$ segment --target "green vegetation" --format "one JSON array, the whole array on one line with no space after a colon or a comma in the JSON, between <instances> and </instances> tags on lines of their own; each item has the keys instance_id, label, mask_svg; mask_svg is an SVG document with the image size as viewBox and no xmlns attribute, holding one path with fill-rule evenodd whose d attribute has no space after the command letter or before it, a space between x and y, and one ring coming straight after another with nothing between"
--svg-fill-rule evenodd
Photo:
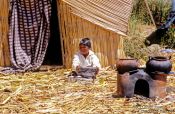
<instances>
[{"instance_id":1,"label":"green vegetation","mask_svg":"<svg viewBox=\"0 0 175 114\"><path fill-rule=\"evenodd\" d=\"M150 16L146 7L146 5L143 0L135 0L133 9L129 24L129 33L128 37L125 41L124 45L124 49L127 56L139 59L143 59L146 60L149 55L151 56L159 53L159 49L164 47L173 48L175 43L175 30L172 26L170 29L167 33L167 34L162 37L159 45L152 45L148 47L144 45L145 38L150 35L150 34L156 30L156 28L152 23ZM149 7L152 13L154 19L157 26L158 27L163 23L165 22L168 16L171 6L171 4L169 0L148 0Z\"/></svg>"}]
</instances>

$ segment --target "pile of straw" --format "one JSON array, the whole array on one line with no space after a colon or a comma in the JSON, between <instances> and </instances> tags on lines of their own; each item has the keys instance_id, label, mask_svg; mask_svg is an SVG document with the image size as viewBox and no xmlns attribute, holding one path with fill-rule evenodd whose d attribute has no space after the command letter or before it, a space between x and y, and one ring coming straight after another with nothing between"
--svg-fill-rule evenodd
<instances>
[{"instance_id":1,"label":"pile of straw","mask_svg":"<svg viewBox=\"0 0 175 114\"><path fill-rule=\"evenodd\" d=\"M111 69L107 69L102 71L94 82L68 82L67 74L70 70L60 69L56 71L41 72L35 73L29 73L13 75L0 75L0 81L1 79L0 88L0 113L5 114L11 113L15 114L18 113L22 114L37 113L41 114L44 113L49 113L53 114L58 113L62 114L66 113L70 114L75 113L75 114L100 113L104 114L111 113L128 113L126 114L135 113L148 113L152 112L157 113L173 113L175 109L175 102L173 94L175 94L175 90L173 88L175 85L175 77L169 77L168 80L169 92L168 96L164 99L157 98L155 99L150 99L140 96L136 96L130 99L124 98L115 98L113 97L117 88L116 71Z\"/></svg>"}]
</instances>

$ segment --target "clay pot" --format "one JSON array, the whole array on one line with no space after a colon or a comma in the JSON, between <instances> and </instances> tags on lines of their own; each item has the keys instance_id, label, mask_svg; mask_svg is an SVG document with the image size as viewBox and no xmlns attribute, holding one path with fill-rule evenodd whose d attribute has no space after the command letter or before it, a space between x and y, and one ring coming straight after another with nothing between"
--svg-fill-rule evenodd
<instances>
[{"instance_id":1,"label":"clay pot","mask_svg":"<svg viewBox=\"0 0 175 114\"><path fill-rule=\"evenodd\" d=\"M152 79L160 81L162 81L166 82L167 80L167 76L169 75L161 72L154 72L156 73L152 73L150 76L152 77Z\"/></svg>"},{"instance_id":2,"label":"clay pot","mask_svg":"<svg viewBox=\"0 0 175 114\"><path fill-rule=\"evenodd\" d=\"M137 59L119 59L117 63L117 70L119 74L122 74L126 72L137 70L139 66L139 64Z\"/></svg>"},{"instance_id":3,"label":"clay pot","mask_svg":"<svg viewBox=\"0 0 175 114\"><path fill-rule=\"evenodd\" d=\"M172 65L171 61L169 60L172 58L160 57L162 56L158 56L156 57L149 57L149 59L147 63L146 64L146 71L147 73L158 72L167 73L167 74L171 71Z\"/></svg>"}]
</instances>

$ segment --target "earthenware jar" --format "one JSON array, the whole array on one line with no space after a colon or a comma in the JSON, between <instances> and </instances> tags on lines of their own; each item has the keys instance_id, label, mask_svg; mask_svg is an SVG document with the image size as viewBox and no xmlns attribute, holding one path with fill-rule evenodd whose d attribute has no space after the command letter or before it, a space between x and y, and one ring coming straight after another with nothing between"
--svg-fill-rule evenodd
<instances>
[{"instance_id":1,"label":"earthenware jar","mask_svg":"<svg viewBox=\"0 0 175 114\"><path fill-rule=\"evenodd\" d=\"M136 59L120 59L117 61L117 65L116 65L118 73L120 74L124 74L123 73L135 70L137 70L139 66L138 60Z\"/></svg>"},{"instance_id":2,"label":"earthenware jar","mask_svg":"<svg viewBox=\"0 0 175 114\"><path fill-rule=\"evenodd\" d=\"M171 71L172 65L171 60L170 62L171 57L169 58L158 56L154 57L149 57L149 59L146 64L146 72L149 73L156 72L160 72L167 73L167 74Z\"/></svg>"}]
</instances>

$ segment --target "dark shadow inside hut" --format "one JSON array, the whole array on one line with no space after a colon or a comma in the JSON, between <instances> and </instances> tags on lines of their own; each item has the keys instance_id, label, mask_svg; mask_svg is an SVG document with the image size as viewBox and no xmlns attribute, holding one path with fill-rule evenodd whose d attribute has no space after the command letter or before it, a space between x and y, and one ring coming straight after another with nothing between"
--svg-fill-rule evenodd
<instances>
[{"instance_id":1,"label":"dark shadow inside hut","mask_svg":"<svg viewBox=\"0 0 175 114\"><path fill-rule=\"evenodd\" d=\"M59 23L57 13L58 15L57 11L58 13L57 8L57 2L56 0L52 0L52 6L51 21L51 35L48 47L44 61L44 63L42 64L47 65L63 65L62 55L61 46L60 36Z\"/></svg>"}]
</instances>

